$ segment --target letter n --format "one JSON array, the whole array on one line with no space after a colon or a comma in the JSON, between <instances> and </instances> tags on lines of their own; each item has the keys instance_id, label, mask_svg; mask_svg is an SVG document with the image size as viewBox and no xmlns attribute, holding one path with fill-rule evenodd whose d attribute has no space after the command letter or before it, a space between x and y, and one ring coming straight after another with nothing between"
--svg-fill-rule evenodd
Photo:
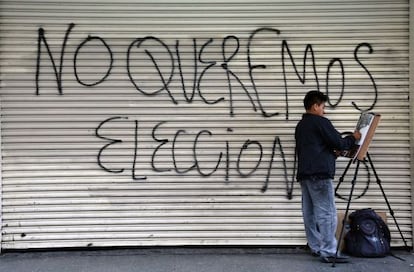
<instances>
[{"instance_id":1,"label":"letter n","mask_svg":"<svg viewBox=\"0 0 414 272\"><path fill-rule=\"evenodd\" d=\"M42 44L44 45L49 56L56 79L59 94L63 95L62 82L62 73L64 56L66 44L70 33L72 29L75 25L71 23L68 28L65 35L61 49L60 59L59 70L54 59L46 38L45 36L45 32L43 28L39 28L38 33L38 48L37 52L36 75L36 95L39 95L39 83L41 55L42 49Z\"/></svg>"}]
</instances>

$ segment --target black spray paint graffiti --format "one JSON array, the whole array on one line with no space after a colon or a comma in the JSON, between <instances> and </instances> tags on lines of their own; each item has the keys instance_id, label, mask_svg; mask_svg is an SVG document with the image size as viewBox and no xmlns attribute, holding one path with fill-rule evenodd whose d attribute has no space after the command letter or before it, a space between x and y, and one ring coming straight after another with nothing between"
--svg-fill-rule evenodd
<instances>
[{"instance_id":1,"label":"black spray paint graffiti","mask_svg":"<svg viewBox=\"0 0 414 272\"><path fill-rule=\"evenodd\" d=\"M207 57L206 51L212 44L214 39L210 38L199 45L200 39L192 39L193 55L193 85L189 91L186 85L182 65L180 41L176 40L173 47L169 45L159 38L152 36L134 39L126 48L126 61L125 65L129 81L140 94L147 96L168 95L173 105L177 106L181 103L193 103L196 93L204 104L209 105L228 102L229 117L235 117L235 108L233 98L233 89L236 85L243 90L251 106L252 112L257 112L267 119L280 114L279 110L285 110L285 120L289 120L289 84L287 74L287 65L292 65L294 73L301 83L305 85L309 58L312 63L311 67L315 82L315 89L322 90L316 67L315 53L311 44L307 44L304 54L301 72L299 70L287 40L281 40L281 64L283 73L284 91L284 96L279 98L285 103L284 109L273 109L271 113L263 104L259 89L256 83L255 71L263 70L267 68L265 64L254 64L255 60L253 52L255 43L261 34L271 34L277 42L280 37L281 31L273 28L258 28L249 35L245 49L245 57L250 82L243 82L237 72L231 69L231 62L236 56L241 54L241 39L233 35L223 38L221 45L221 59L212 60ZM77 82L83 86L90 87L97 86L110 78L114 60L114 55L110 45L105 39L98 36L87 36L77 47L73 57L73 72ZM63 69L68 57L65 57L67 44L70 40L70 35L76 25L70 23L63 38L58 64L50 48L44 28L38 28L37 56L35 81L36 85L36 95L40 95L41 91L40 81L42 64L48 58L54 73L57 89L60 95L64 95ZM82 78L82 74L78 67L79 53L92 42L107 51L108 64L105 73L96 76L101 77L93 82L85 82ZM160 87L155 90L148 90L140 84L136 74L132 68L133 58L137 54L144 54L157 72L159 79ZM222 96L215 99L208 99L203 91L202 85L210 69L221 67L227 79L228 97ZM195 137L193 151L193 158L194 164L187 170L178 169L173 154L174 171L180 175L192 170L197 171L200 176L211 176L222 163L223 155L228 168L229 160L228 155L229 143L226 143L226 153L219 153L216 168L207 173L203 171L197 158L197 144L202 137L211 136L212 132L208 130L201 130ZM359 43L353 51L354 60L365 72L371 80L373 92L372 102L367 108L363 108L355 102L351 102L355 109L362 112L371 110L376 106L378 93L375 81L371 73L361 60L360 55L364 49L368 49L369 54L373 53L372 45L366 43ZM345 89L346 75L343 61L339 58L332 58L327 66L326 79L324 89L328 97L331 91L330 78L333 67L338 66L341 74L341 90L336 102L332 101L330 96L328 102L331 107L338 107L345 95ZM268 163L268 172L262 189L263 193L267 190L274 157L277 149L282 160L287 188L288 197L291 197L293 184L288 181L286 161L281 142L279 137L275 136L272 151L272 155ZM106 171L113 173L121 173L125 169L111 169L105 166L101 160L103 151L108 147L123 142L119 139L114 139L101 135L100 128L104 124L124 117L112 117L100 123L96 129L96 137L109 142L98 152L98 165ZM166 169L157 168L154 162L158 150L162 148L166 143L172 142L174 147L175 140L186 130L178 130L173 140L160 139L154 134L164 122L161 122L153 128L153 139L161 144L154 150L151 163L153 170L161 172ZM146 176L137 176L135 166L138 149L138 121L135 121L135 145L132 178L136 180L146 179ZM162 69L157 55L159 51L151 50L154 45L164 50L163 56L168 55L169 71ZM262 144L256 141L247 140L240 149L238 160L242 157L245 150L256 147L262 153ZM170 86L174 76L179 78L181 83L183 99L172 92ZM261 154L256 166L246 174L237 163L237 169L239 176L251 176L261 164L262 156ZM226 181L228 181L228 171L226 167ZM47 57L41 57L46 50Z\"/></svg>"},{"instance_id":2,"label":"black spray paint graffiti","mask_svg":"<svg viewBox=\"0 0 414 272\"><path fill-rule=\"evenodd\" d=\"M354 199L358 199L364 196L368 191L370 185L371 179L371 174L370 169L368 165L367 161L362 161L362 163L365 169L367 176L367 181L364 188L363 188L361 193L359 195L357 194L352 194L354 195L353 197ZM349 201L349 197L346 197L339 193L339 189L340 189L343 182L344 182L345 176L342 175L339 179L337 184L335 188L335 196L343 200Z\"/></svg>"},{"instance_id":3,"label":"black spray paint graffiti","mask_svg":"<svg viewBox=\"0 0 414 272\"><path fill-rule=\"evenodd\" d=\"M181 81L183 97L186 103L193 103L196 91L205 104L210 105L228 101L229 115L234 116L233 96L232 92L235 82L243 89L254 112L259 112L264 117L271 117L279 114L278 110L271 113L264 106L258 89L256 85L255 70L266 69L266 65L254 65L254 56L251 51L255 48L253 44L259 34L273 33L276 40L281 32L272 28L259 28L252 32L248 39L246 51L247 53L246 60L250 81L247 83L243 82L238 74L230 68L230 63L239 52L240 48L240 38L233 36L228 36L223 39L221 48L222 60L207 60L205 51L213 41L212 37L199 48L197 39L193 39L194 60L193 75L193 84L191 94L188 96L181 63L180 44L178 39L174 45L175 52L161 39L151 36L136 39L131 42L127 49L126 67L129 80L138 92L146 96L155 96L165 92L170 98L172 103L176 105L180 103L170 90L170 84L174 75L176 75L176 63L178 63L178 75ZM78 83L87 87L96 86L107 80L110 76L114 61L111 47L104 39L98 36L89 36L77 46L73 59L74 74ZM77 61L80 50L92 41L98 41L108 53L109 63L105 74L96 82L86 83L81 79ZM36 94L40 95L40 74L42 58L42 46L43 44L52 66L59 94L64 94L64 89L62 77L67 44L75 24L70 24L64 36L58 65L49 46L43 27L38 29L38 44L35 83L36 81ZM305 49L302 67L303 71L299 71L287 41L282 39L281 54L284 83L284 92L285 96L280 98L285 101L285 119L289 120L289 92L288 81L286 73L287 59L289 59L300 82L304 84L306 80L307 59L310 54L313 73L315 77L316 89L321 89L316 67L315 55L312 45L308 44ZM158 90L146 90L140 85L131 68L133 54L144 53L157 71L161 85ZM228 97L222 97L212 100L207 99L201 87L207 73L215 66L222 68L227 77ZM371 80L374 94L371 105L367 108L362 108L355 102L351 103L358 111L369 111L376 105L378 95L376 83L371 73L359 58L362 48L368 48L368 53L372 55L373 49L369 43L360 43L354 50L354 59L363 69ZM345 93L345 72L343 62L340 58L333 58L327 67L325 92L329 95L330 91L330 80L331 68L336 65L340 66L342 81L341 92L335 104L329 99L329 104L334 107L339 105ZM145 46L150 42L163 48L169 59L170 72L162 71L156 56L157 52L152 52L150 46ZM132 49L142 49L144 52L136 52ZM199 73L200 64L204 65Z\"/></svg>"},{"instance_id":4,"label":"black spray paint graffiti","mask_svg":"<svg viewBox=\"0 0 414 272\"><path fill-rule=\"evenodd\" d=\"M195 134L190 153L192 159L191 166L185 169L180 169L177 164L176 154L180 152L189 152L185 150L177 150L176 144L182 134L187 134L187 130L181 129L177 130L174 135L169 138L165 136L159 136L158 133L167 122L163 121L158 123L153 127L151 135L153 140L158 144L152 151L151 162L151 169L155 172L166 172L173 171L177 174L182 175L191 171L195 171L199 175L205 177L209 177L218 171L220 166L224 164L225 181L229 182L230 161L235 161L235 169L239 175L234 178L246 178L251 176L261 167L266 169L266 176L262 189L263 193L267 190L276 155L281 158L282 167L285 172L285 183L289 184L287 179L286 160L282 145L279 137L275 135L272 147L270 158L264 158L263 144L258 141L247 139L239 149L237 158L231 160L230 155L230 147L231 143L225 140L225 151L220 151L217 155L216 164L213 169L207 170L202 168L202 163L197 155L203 151L199 146L206 137L211 138L214 134L209 130L204 129ZM107 119L101 122L95 131L95 136L108 142L102 147L98 153L97 160L100 167L106 171L112 173L120 173L124 172L125 168L111 168L103 163L104 152L108 149L117 145L121 145L123 141L121 137L110 137L103 135L102 128L107 125L122 120L128 120L128 117L115 116ZM131 161L132 167L131 175L133 180L145 180L148 176L137 176L136 162L138 154L139 136L140 132L138 126L139 122L133 119L134 125L134 154ZM249 150L257 150L256 164L248 169L242 168L241 163L244 153ZM159 151L164 151L168 151L173 166L169 167L161 167L157 166L157 159L166 155L159 155ZM232 129L228 127L227 132L231 133ZM288 191L291 192L292 188L288 187Z\"/></svg>"}]
</instances>

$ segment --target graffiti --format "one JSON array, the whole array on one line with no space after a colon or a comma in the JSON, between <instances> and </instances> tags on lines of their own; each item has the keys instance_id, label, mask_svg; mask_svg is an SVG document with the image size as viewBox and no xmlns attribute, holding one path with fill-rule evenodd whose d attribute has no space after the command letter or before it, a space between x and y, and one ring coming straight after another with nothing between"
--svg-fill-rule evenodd
<instances>
[{"instance_id":1,"label":"graffiti","mask_svg":"<svg viewBox=\"0 0 414 272\"><path fill-rule=\"evenodd\" d=\"M370 169L367 162L366 161L362 161L362 163L365 169L366 173L366 182L364 188L362 188L360 193L353 197L354 199L358 199L364 196L368 191L371 181L371 176ZM339 193L339 189L340 189L343 182L346 174L351 165L352 161L353 160L350 160L345 170L342 174L338 181L338 182L335 188L335 196L341 199L346 201L350 200L349 197L346 197ZM355 174L357 174L358 170L359 169L355 169L354 179L355 178L356 178ZM352 183L356 183L356 180L353 180ZM359 168L359 166L356 167Z\"/></svg>"},{"instance_id":2,"label":"graffiti","mask_svg":"<svg viewBox=\"0 0 414 272\"><path fill-rule=\"evenodd\" d=\"M373 109L377 101L378 94L377 87L375 81L373 77L364 64L359 60L358 55L359 49L364 46L369 48L369 53L372 54L373 52L373 50L370 44L366 43L361 43L355 48L354 53L354 57L355 59L367 73L373 85L374 89L374 97L373 101L371 105L368 109L363 110L359 107L357 106L355 102L352 102L353 106L357 109L361 111L369 111Z\"/></svg>"},{"instance_id":3,"label":"graffiti","mask_svg":"<svg viewBox=\"0 0 414 272\"><path fill-rule=\"evenodd\" d=\"M172 49L162 39L152 36L135 39L128 46L126 52L127 56L125 66L130 83L139 93L145 96L156 96L166 93L174 105L178 105L182 101L186 103L193 103L196 92L203 102L208 105L228 102L229 114L232 118L236 115L232 92L235 82L243 90L250 104L253 112L259 112L264 117L271 117L280 114L279 109L274 109L271 113L265 108L256 83L255 70L268 68L263 64L254 64L254 41L259 38L260 34L273 33L275 39L279 39L281 31L271 28L259 28L252 32L246 45L246 63L250 81L244 83L238 74L230 68L230 63L241 50L240 38L232 35L223 38L221 46L222 59L211 60L207 58L206 50L215 39L210 38L199 47L197 39L193 39L194 64L193 71L193 82L192 93L188 95L181 64L180 43L178 39ZM109 43L99 36L89 36L78 45L73 58L74 74L78 83L87 87L97 86L110 78L114 60L112 51ZM304 53L302 73L299 71L287 40L281 40L281 55L285 95L279 99L284 100L285 108L285 119L289 121L289 84L286 71L288 64L287 58L292 65L296 76L302 84L306 84L307 60L311 59L311 66L315 81L313 89L321 90L319 75L316 70L316 62L314 50L311 44L307 44ZM75 25L70 23L64 36L58 65L47 40L44 28L39 28L38 33L36 72L35 80L36 84L36 95L40 95L41 88L40 83L40 71L43 67L42 46L44 47L54 73L58 92L62 95L64 94L64 86L62 76L65 59L66 47ZM99 79L91 83L84 83L78 70L78 56L80 51L92 41L98 41L108 54L109 60L105 74ZM219 97L209 100L205 95L202 87L206 76L211 69L220 66L227 77L228 97ZM139 54L146 56L158 75L160 84L157 90L148 90L141 86L138 81L144 81L132 69L133 57ZM371 105L366 109L362 109L355 101L351 104L359 111L369 111L376 105L378 93L374 78L360 57L361 51L365 47L369 49L369 54L373 53L372 46L366 42L357 45L354 51L354 60L365 72L372 84L374 94ZM339 65L342 79L342 84L340 94L336 103L329 101L330 106L337 107L345 95L345 72L343 62L340 58L332 58L327 67L325 92L330 94L330 80L331 68L335 65ZM170 84L174 76L178 76L181 82L184 101L180 99L170 91ZM162 70L156 54L167 57L169 71ZM165 52L151 51L153 46L160 48Z\"/></svg>"},{"instance_id":4,"label":"graffiti","mask_svg":"<svg viewBox=\"0 0 414 272\"><path fill-rule=\"evenodd\" d=\"M313 89L324 91L329 96L328 104L334 108L338 107L346 96L346 73L343 59L335 57L330 59L325 72L325 86L321 85L320 74L317 70L317 55L312 44L306 44L301 66L295 57L287 40L281 38L282 32L278 29L265 27L256 29L249 34L245 45L243 39L233 35L228 35L220 40L211 38L204 39L196 38L191 39L191 54L186 53L186 57L191 56L192 67L190 76L184 72L182 42L176 39L173 45L156 36L135 37L129 44L124 45L126 58L124 63L127 79L138 95L155 97L167 96L173 107L177 107L184 103L189 104L195 101L196 96L207 106L225 103L230 118L237 116L237 107L234 100L234 89L241 90L252 113L265 118L281 116L288 122L290 117L290 89L293 83L307 84ZM192 148L187 155L193 159L187 168L178 167L177 144L183 135L190 136L186 129L178 129L170 137L160 136L159 132L167 122L163 121L153 126L151 133L152 141L156 143L151 156L151 170L158 173L171 171L181 176L193 171L202 177L208 177L224 171L224 179L228 184L230 175L230 163L233 162L237 178L250 177L265 166L266 174L261 191L265 192L268 188L274 167L283 168L288 198L292 197L293 183L289 182L286 158L280 136L274 135L270 156L266 157L263 143L257 140L247 139L237 149L238 156L231 158L229 149L234 148L229 141L222 141L223 149L213 156L215 160L213 166L205 167L199 157L201 143L207 139L211 139L215 136L213 130L201 129L193 135ZM86 88L95 87L110 79L115 59L110 42L97 35L89 35L77 45L73 55L73 73L77 83ZM59 96L65 94L65 63L69 60L67 47L76 24L69 24L63 36L59 57L51 49L44 28L38 28L37 52L35 82L37 96L42 94L41 78L43 69L52 69ZM258 84L259 78L257 74L268 69L269 59L265 62L254 53L263 39L270 40L275 44L279 44L279 48L274 48L275 54L279 54L280 63L273 63L282 67L283 92L275 92L274 97L283 103L283 107L273 108L265 104ZM123 139L105 135L102 127L121 120L134 123L134 150L131 160L131 179L136 180L145 180L149 178L145 175L139 175L136 165L139 154L140 133L138 120L129 120L128 117L117 116L104 119L95 129L95 136L105 142L97 155L97 163L101 169L109 173L122 174L126 169L111 166L105 161L106 155L114 147L123 144ZM362 69L372 86L371 100L365 98L364 103L371 103L368 107L359 105L357 101L352 102L353 107L359 112L368 111L374 108L378 97L378 90L373 76L362 60L364 49L368 49L368 54L373 54L373 47L368 43L361 43L355 46L352 61ZM100 50L107 62L103 67L103 73L94 73L96 79L87 81L79 67L79 58L85 48ZM213 70L222 72L225 79L226 93L214 97L203 88ZM145 69L153 71L155 83L149 87L145 85L146 78L136 70L140 61L145 63ZM248 75L247 79L231 66L236 59L242 60ZM160 152L170 151L169 166L161 166L157 164ZM250 168L244 168L241 163L247 152L256 153L255 161L250 164ZM213 57L208 54L209 49L217 46L217 41L220 46L220 54ZM180 90L172 92L172 84L173 80L178 80ZM340 78L340 83L331 84L332 74ZM280 162L280 166L274 166L275 158ZM288 77L289 69L293 72L294 77ZM232 128L227 128L227 133L232 134ZM335 102L330 94L335 92ZM187 83L191 77L192 87Z\"/></svg>"},{"instance_id":5,"label":"graffiti","mask_svg":"<svg viewBox=\"0 0 414 272\"><path fill-rule=\"evenodd\" d=\"M102 38L93 36L88 36L88 38L80 44L76 50L74 57L74 73L78 83L79 83L85 86L91 87L97 85L102 82L109 76L113 66L113 54L107 43ZM77 66L78 55L82 47L87 43L94 40L98 40L104 45L108 52L110 56L110 63L107 71L105 75L99 80L95 82L91 83L85 83L80 79L79 74L77 70L78 64ZM61 73L58 75L61 76ZM62 59L61 62L62 64Z\"/></svg>"},{"instance_id":6,"label":"graffiti","mask_svg":"<svg viewBox=\"0 0 414 272\"><path fill-rule=\"evenodd\" d=\"M225 151L218 151L218 155L212 157L215 161L215 166L211 169L205 169L198 155L204 151L199 145L205 139L211 138L214 134L212 131L204 129L199 131L193 135L192 147L190 151L186 150L177 150L177 143L182 135L189 133L183 129L178 129L174 134L169 137L165 136L159 136L158 134L167 122L163 121L156 124L153 128L151 134L152 139L158 144L153 149L151 159L151 170L159 173L172 171L177 174L182 175L192 171L203 177L208 177L216 173L220 167L224 169L226 183L229 181L229 171L231 162L235 162L235 169L238 174L234 178L246 178L251 176L260 168L265 169L267 174L262 189L264 193L267 189L271 175L271 171L274 167L276 154L282 158L282 167L285 172L286 183L287 181L287 173L285 156L280 138L275 135L270 157L264 159L264 147L262 143L256 140L246 139L239 149L237 157L230 159L230 141L224 141ZM97 162L102 169L110 173L120 174L124 172L126 168L115 168L105 165L103 161L106 152L112 152L108 149L115 147L124 143L120 135L118 138L114 137L105 136L102 131L104 126L109 126L114 123L127 120L134 123L134 154L131 160L132 168L131 175L133 180L146 180L147 176L137 176L135 164L138 154L139 135L138 124L138 120L131 120L127 117L116 116L106 119L99 124L95 131L95 136L107 142L99 151L97 157ZM187 155L192 158L191 165L186 169L179 169L176 154L180 152L188 153ZM255 165L249 168L243 167L241 163L247 150L255 154L253 157ZM166 158L165 152L169 154L168 162L172 162L171 166L157 166L157 162L158 158ZM214 146L220 146L220 141L213 139ZM227 132L231 133L232 129L228 127ZM162 155L158 154L165 151Z\"/></svg>"},{"instance_id":7,"label":"graffiti","mask_svg":"<svg viewBox=\"0 0 414 272\"><path fill-rule=\"evenodd\" d=\"M49 57L52 64L52 68L53 68L56 79L57 87L59 94L63 95L62 79L62 75L63 63L65 52L67 42L71 31L75 24L70 24L64 38L63 43L61 49L60 58L59 71L57 71L57 67L53 56L46 38L45 36L45 32L43 28L39 28L38 33L37 55L36 70L35 80L36 86L36 94L39 95L39 86L40 68L41 52L42 52L41 48L42 42L46 48Z\"/></svg>"}]
</instances>

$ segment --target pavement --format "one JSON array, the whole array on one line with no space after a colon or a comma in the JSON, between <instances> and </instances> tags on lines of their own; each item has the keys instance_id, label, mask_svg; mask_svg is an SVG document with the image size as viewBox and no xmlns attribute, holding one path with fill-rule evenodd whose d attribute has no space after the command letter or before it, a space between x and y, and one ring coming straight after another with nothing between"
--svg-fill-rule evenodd
<instances>
[{"instance_id":1,"label":"pavement","mask_svg":"<svg viewBox=\"0 0 414 272\"><path fill-rule=\"evenodd\" d=\"M351 257L350 262L345 264L337 263L334 268L331 264L321 263L317 257L311 256L305 248L292 248L252 247L246 248L224 247L216 248L208 247L202 248L180 247L153 247L155 248L99 249L60 250L16 252L3 252L0 256L0 272L122 272L239 272L269 272L273 271L296 272L330 271L335 272L368 272L372 271L379 272L385 271L390 272L414 272L414 254L405 250L393 249L393 254L404 259L404 261L391 256L380 258L361 258Z\"/></svg>"}]
</instances>

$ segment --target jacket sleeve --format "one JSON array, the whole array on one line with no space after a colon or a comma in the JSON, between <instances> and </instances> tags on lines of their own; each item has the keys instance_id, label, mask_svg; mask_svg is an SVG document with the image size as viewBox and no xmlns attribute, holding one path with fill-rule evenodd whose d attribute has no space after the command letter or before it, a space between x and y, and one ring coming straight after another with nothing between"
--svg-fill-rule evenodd
<instances>
[{"instance_id":1,"label":"jacket sleeve","mask_svg":"<svg viewBox=\"0 0 414 272\"><path fill-rule=\"evenodd\" d=\"M347 136L343 138L339 132L335 129L330 120L323 118L322 123L320 128L322 137L323 137L330 148L338 150L347 150L351 148L354 144L355 142L355 138L351 135Z\"/></svg>"}]
</instances>

